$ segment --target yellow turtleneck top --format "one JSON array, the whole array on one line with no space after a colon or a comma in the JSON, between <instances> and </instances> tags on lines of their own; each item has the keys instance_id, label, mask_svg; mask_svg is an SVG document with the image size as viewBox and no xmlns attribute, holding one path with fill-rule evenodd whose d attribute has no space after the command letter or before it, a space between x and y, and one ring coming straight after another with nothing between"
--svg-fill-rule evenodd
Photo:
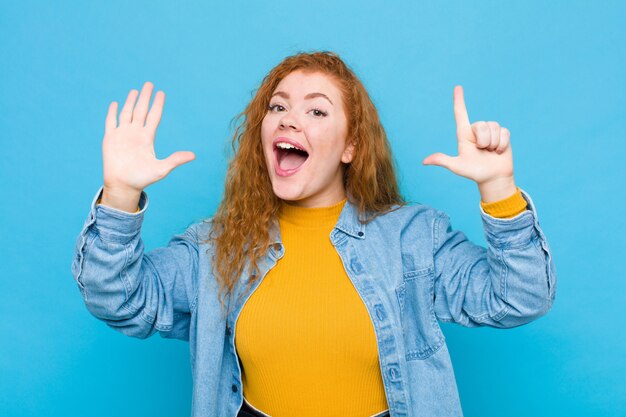
<instances>
[{"instance_id":1,"label":"yellow turtleneck top","mask_svg":"<svg viewBox=\"0 0 626 417\"><path fill-rule=\"evenodd\" d=\"M326 415L357 416L371 416L388 409L379 363L377 345L373 326L364 304L345 272L340 258L329 239L330 233L338 219L346 200L329 207L305 208L283 203L278 219L285 253L248 299L237 320L235 341L237 352L243 366L243 395L252 406L274 417L298 415L302 417ZM484 211L494 217L507 218L514 217L526 209L527 204L518 187L516 193L504 199L490 203L479 202Z\"/></svg>"},{"instance_id":2,"label":"yellow turtleneck top","mask_svg":"<svg viewBox=\"0 0 626 417\"><path fill-rule=\"evenodd\" d=\"M283 203L279 216L280 233L285 250L284 255L268 273L247 301L237 320L235 345L243 366L243 393L246 400L254 407L273 417L292 416L370 416L388 409L379 363L377 345L373 325L364 304L345 271L340 258L328 237L345 203L345 199L331 207L305 208ZM495 217L513 217L526 209L526 202L518 188L515 194L505 199L490 203L481 202L484 211Z\"/></svg>"}]
</instances>

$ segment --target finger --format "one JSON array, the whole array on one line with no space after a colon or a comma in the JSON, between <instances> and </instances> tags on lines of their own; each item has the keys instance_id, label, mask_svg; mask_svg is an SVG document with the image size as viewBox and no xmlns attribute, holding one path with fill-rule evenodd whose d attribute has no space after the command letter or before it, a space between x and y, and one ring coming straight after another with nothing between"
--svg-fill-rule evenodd
<instances>
[{"instance_id":1,"label":"finger","mask_svg":"<svg viewBox=\"0 0 626 417\"><path fill-rule=\"evenodd\" d=\"M105 134L109 133L117 127L117 113L118 103L114 101L114 102L110 103L105 123Z\"/></svg>"},{"instance_id":2,"label":"finger","mask_svg":"<svg viewBox=\"0 0 626 417\"><path fill-rule=\"evenodd\" d=\"M165 98L165 93L162 91L158 91L156 94L146 120L146 127L151 127L156 129L161 119Z\"/></svg>"},{"instance_id":3,"label":"finger","mask_svg":"<svg viewBox=\"0 0 626 417\"><path fill-rule=\"evenodd\" d=\"M477 148L483 149L488 147L491 142L491 132L486 122L484 121L479 121L472 124L472 130L476 138L476 144Z\"/></svg>"},{"instance_id":4,"label":"finger","mask_svg":"<svg viewBox=\"0 0 626 417\"><path fill-rule=\"evenodd\" d=\"M159 162L161 166L162 174L163 177L167 175L175 168L183 164L191 161L195 159L195 153L188 151L179 151L174 153L168 157L160 161Z\"/></svg>"},{"instance_id":5,"label":"finger","mask_svg":"<svg viewBox=\"0 0 626 417\"><path fill-rule=\"evenodd\" d=\"M454 157L438 152L439 153L432 154L427 157L422 161L423 165L434 165L443 167L455 172L454 168L456 164L458 157Z\"/></svg>"},{"instance_id":6,"label":"finger","mask_svg":"<svg viewBox=\"0 0 626 417\"><path fill-rule=\"evenodd\" d=\"M132 111L139 91L135 89L131 89L124 105L120 114L119 121L119 125L131 123L132 119Z\"/></svg>"},{"instance_id":7,"label":"finger","mask_svg":"<svg viewBox=\"0 0 626 417\"><path fill-rule=\"evenodd\" d=\"M510 141L510 131L506 128L501 128L500 133L500 142L496 150L497 154L501 154L509 147Z\"/></svg>"},{"instance_id":8,"label":"finger","mask_svg":"<svg viewBox=\"0 0 626 417\"><path fill-rule=\"evenodd\" d=\"M132 123L144 126L145 121L148 108L154 86L152 82L146 82L143 87L140 95L137 104L134 109L132 119Z\"/></svg>"},{"instance_id":9,"label":"finger","mask_svg":"<svg viewBox=\"0 0 626 417\"><path fill-rule=\"evenodd\" d=\"M462 86L459 85L454 87L454 112L457 129L457 134L463 134L467 140L467 135L471 135L472 133L464 98L464 94Z\"/></svg>"},{"instance_id":10,"label":"finger","mask_svg":"<svg viewBox=\"0 0 626 417\"><path fill-rule=\"evenodd\" d=\"M500 126L497 122L493 121L490 121L486 123L489 127L490 131L490 136L491 140L489 146L486 148L490 151L494 151L497 147L499 145L500 135Z\"/></svg>"}]
</instances>

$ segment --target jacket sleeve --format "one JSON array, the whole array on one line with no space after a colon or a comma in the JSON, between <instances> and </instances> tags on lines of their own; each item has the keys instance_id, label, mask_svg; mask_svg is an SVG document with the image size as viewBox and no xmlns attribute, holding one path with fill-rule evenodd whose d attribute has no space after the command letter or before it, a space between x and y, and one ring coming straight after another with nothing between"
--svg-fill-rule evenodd
<instances>
[{"instance_id":1,"label":"jacket sleeve","mask_svg":"<svg viewBox=\"0 0 626 417\"><path fill-rule=\"evenodd\" d=\"M526 210L514 217L504 219L491 216L480 207L481 216L488 247L484 248L469 241L464 233L452 228L449 217L439 210L433 222L434 285L434 306L437 319L460 324L467 327L487 326L499 328L508 328L523 325L546 314L550 309L555 298L557 283L555 267L547 240L540 227L535 207L529 195L520 189L528 205Z\"/></svg>"},{"instance_id":2,"label":"jacket sleeve","mask_svg":"<svg viewBox=\"0 0 626 417\"><path fill-rule=\"evenodd\" d=\"M144 339L159 331L162 337L189 340L189 328L192 313L195 309L198 266L198 245L194 226L171 238L167 246L144 253L140 230L148 203L148 198L144 191L141 195L138 213L129 213L96 203L104 187L101 187L93 200L90 213L76 242L72 264L72 273L88 309L94 316L125 335Z\"/></svg>"}]
</instances>

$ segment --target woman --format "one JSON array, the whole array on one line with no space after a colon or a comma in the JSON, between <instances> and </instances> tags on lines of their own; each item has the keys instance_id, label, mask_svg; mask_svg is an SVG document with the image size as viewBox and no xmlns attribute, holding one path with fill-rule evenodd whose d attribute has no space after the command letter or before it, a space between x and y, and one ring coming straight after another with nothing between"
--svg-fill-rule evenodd
<instances>
[{"instance_id":1,"label":"woman","mask_svg":"<svg viewBox=\"0 0 626 417\"><path fill-rule=\"evenodd\" d=\"M450 355L438 321L455 322L464 326L518 327L543 315L551 308L556 288L556 271L530 195L515 185L508 130L493 122L469 122L461 87L453 91L459 155L454 158L437 152L422 162L442 166L477 183L481 195L480 212L489 248L472 244L462 232L454 230L446 213L423 204L408 206L399 194L389 145L374 106L361 82L335 53L319 52L288 56L264 78L233 137L234 157L229 165L224 197L214 217L194 224L170 240L168 246L144 253L139 231L149 202L144 188L168 175L174 168L196 158L192 152L177 152L162 161L155 158L153 144L165 97L159 90L148 112L153 85L146 82L137 102L138 91L132 89L117 120L117 102L109 107L103 144L104 183L93 199L91 211L77 241L72 271L89 311L119 332L144 339L158 331L162 337L189 340L193 380L193 416L462 416Z\"/></svg>"}]
</instances>

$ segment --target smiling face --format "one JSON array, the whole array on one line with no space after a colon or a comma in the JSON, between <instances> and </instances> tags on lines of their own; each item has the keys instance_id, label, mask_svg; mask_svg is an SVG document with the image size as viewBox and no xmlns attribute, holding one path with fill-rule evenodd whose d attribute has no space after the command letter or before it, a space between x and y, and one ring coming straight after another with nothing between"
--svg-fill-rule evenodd
<instances>
[{"instance_id":1,"label":"smiling face","mask_svg":"<svg viewBox=\"0 0 626 417\"><path fill-rule=\"evenodd\" d=\"M343 181L343 164L351 162L354 148L352 144L347 144L348 123L341 92L331 77L319 72L310 73L297 70L284 77L277 86L270 100L267 112L263 120L261 131L263 150L274 193L281 199L286 201L290 204L307 207L321 207L333 205L346 197Z\"/></svg>"}]
</instances>

